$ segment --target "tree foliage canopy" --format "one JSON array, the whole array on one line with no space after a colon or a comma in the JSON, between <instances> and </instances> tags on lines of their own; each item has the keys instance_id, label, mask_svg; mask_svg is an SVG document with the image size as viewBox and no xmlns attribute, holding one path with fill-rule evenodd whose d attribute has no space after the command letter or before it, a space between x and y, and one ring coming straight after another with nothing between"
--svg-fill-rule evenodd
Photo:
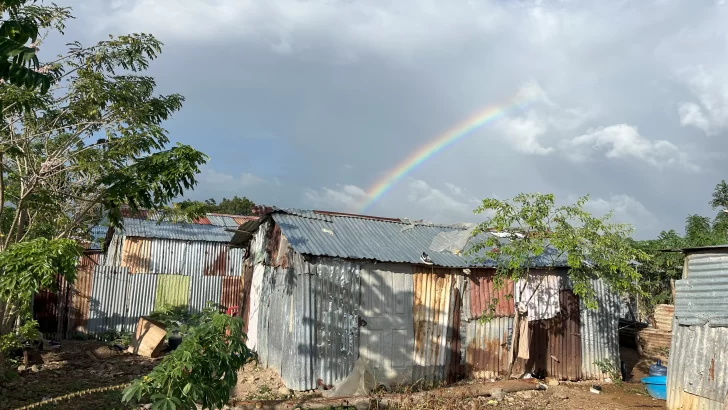
<instances>
[{"instance_id":1,"label":"tree foliage canopy","mask_svg":"<svg viewBox=\"0 0 728 410\"><path fill-rule=\"evenodd\" d=\"M215 199L209 199L202 201L185 200L174 204L178 207L189 212L196 212L201 214L210 213L216 213L232 215L252 215L255 203L245 197L240 198L237 195L230 199L224 197L219 204Z\"/></svg>"},{"instance_id":2,"label":"tree foliage canopy","mask_svg":"<svg viewBox=\"0 0 728 410\"><path fill-rule=\"evenodd\" d=\"M179 94L158 95L155 80L143 73L161 51L162 43L148 33L114 36L89 46L71 41L67 53L47 62L40 62L35 53L45 35L62 32L66 20L71 18L70 9L24 0L0 0L3 19L0 24L0 105L2 126L0 130L0 325L0 336L8 334L17 316L23 317L33 291L52 286L58 273L73 281L74 266L79 256L77 242L89 238L89 229L105 217L113 227L122 225L121 207L128 204L132 209L167 210L168 203L196 185L195 177L207 156L187 145L171 144L163 123L182 107L184 98Z\"/></svg>"},{"instance_id":3,"label":"tree foliage canopy","mask_svg":"<svg viewBox=\"0 0 728 410\"><path fill-rule=\"evenodd\" d=\"M580 296L589 307L595 307L594 291L589 279L601 279L618 292L634 291L640 276L633 263L649 259L646 253L632 246L628 239L633 229L630 225L610 223L611 213L601 217L595 217L583 208L589 197L582 197L573 205L557 206L553 194L523 193L507 200L485 199L475 213L492 215L476 227L475 235L490 232L498 232L506 235L488 235L486 239L476 244L470 251L482 260L491 259L496 261L496 282L501 284L504 279L518 280L527 279L534 269L554 269L560 267L567 268L576 295Z\"/></svg>"}]
</instances>

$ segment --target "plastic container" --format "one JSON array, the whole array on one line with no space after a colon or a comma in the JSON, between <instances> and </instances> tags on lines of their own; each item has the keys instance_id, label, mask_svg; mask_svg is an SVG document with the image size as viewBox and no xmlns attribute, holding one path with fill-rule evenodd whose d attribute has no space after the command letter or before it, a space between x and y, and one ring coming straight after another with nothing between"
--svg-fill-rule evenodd
<instances>
[{"instance_id":1,"label":"plastic container","mask_svg":"<svg viewBox=\"0 0 728 410\"><path fill-rule=\"evenodd\" d=\"M646 377L641 380L645 386L647 391L650 396L656 399L662 400L666 400L667 395L666 390L666 384L667 376L649 376L651 377Z\"/></svg>"},{"instance_id":2,"label":"plastic container","mask_svg":"<svg viewBox=\"0 0 728 410\"><path fill-rule=\"evenodd\" d=\"M661 361L662 360L658 359L656 364L653 364L649 366L649 376L666 376L667 374L667 367L663 366L662 367Z\"/></svg>"}]
</instances>

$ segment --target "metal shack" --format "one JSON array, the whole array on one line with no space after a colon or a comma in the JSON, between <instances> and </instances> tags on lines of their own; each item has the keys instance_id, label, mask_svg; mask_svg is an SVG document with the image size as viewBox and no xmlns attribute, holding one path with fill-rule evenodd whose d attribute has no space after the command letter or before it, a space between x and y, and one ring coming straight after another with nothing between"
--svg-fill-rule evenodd
<instances>
[{"instance_id":1,"label":"metal shack","mask_svg":"<svg viewBox=\"0 0 728 410\"><path fill-rule=\"evenodd\" d=\"M105 237L104 251L90 251L81 258L75 284L59 283L57 292L47 297L48 301L36 313L46 334L57 330L57 337L68 337L75 333L101 334L111 332L134 332L139 317L166 306L188 306L191 311L202 309L208 301L226 307L239 306L242 287L241 277L244 255L242 249L229 247L233 233L226 231L258 217L211 214L188 223L158 222L154 215L125 215L124 230L106 230Z\"/></svg>"},{"instance_id":2,"label":"metal shack","mask_svg":"<svg viewBox=\"0 0 728 410\"><path fill-rule=\"evenodd\" d=\"M728 392L728 245L717 246L683 249L685 260L682 279L675 282L675 303L672 341L669 356L667 391L667 409L685 409L718 410L725 409Z\"/></svg>"},{"instance_id":3,"label":"metal shack","mask_svg":"<svg viewBox=\"0 0 728 410\"><path fill-rule=\"evenodd\" d=\"M279 372L288 387L295 390L315 389L318 383L334 384L347 376L358 358L366 359L378 382L387 385L422 381L453 381L461 377L493 378L502 375L507 366L507 356L513 332L514 304L530 287L524 283L506 283L504 288L496 290L493 282L494 266L472 264L462 253L471 241L472 227L415 223L405 220L326 212L272 209L259 219L240 225L231 244L247 249L243 272L243 293L240 312L246 323L249 347L258 352L261 363ZM530 291L537 297L530 298L528 332L530 338L527 359L519 359L515 366L518 372L539 372L563 379L602 378L602 374L595 361L612 361L619 369L618 330L620 299L600 283L594 282L600 309L587 312L570 289L565 269L551 269L538 275L547 285ZM484 323L478 320L485 309L489 309L493 297L500 299L494 308L495 319ZM432 264L424 263L420 256L427 252Z\"/></svg>"}]
</instances>

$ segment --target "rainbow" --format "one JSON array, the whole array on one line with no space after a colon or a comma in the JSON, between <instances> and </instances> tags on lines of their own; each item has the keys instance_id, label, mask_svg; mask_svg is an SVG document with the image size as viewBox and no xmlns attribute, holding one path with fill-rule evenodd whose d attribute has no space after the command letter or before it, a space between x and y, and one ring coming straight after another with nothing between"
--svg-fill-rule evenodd
<instances>
[{"instance_id":1,"label":"rainbow","mask_svg":"<svg viewBox=\"0 0 728 410\"><path fill-rule=\"evenodd\" d=\"M429 159L485 125L503 117L507 112L524 108L533 100L525 97L520 93L500 104L488 107L475 113L465 120L432 140L413 153L386 174L366 191L363 204L358 208L361 214L382 197L405 176Z\"/></svg>"}]
</instances>

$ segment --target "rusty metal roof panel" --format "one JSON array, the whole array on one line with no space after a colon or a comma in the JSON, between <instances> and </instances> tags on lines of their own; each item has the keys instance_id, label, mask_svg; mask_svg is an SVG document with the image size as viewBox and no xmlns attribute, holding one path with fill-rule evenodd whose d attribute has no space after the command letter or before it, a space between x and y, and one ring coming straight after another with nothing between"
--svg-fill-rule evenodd
<instances>
[{"instance_id":1,"label":"rusty metal roof panel","mask_svg":"<svg viewBox=\"0 0 728 410\"><path fill-rule=\"evenodd\" d=\"M513 316L515 311L515 306L514 299L509 296L514 296L514 285L512 280L506 280L502 287L498 288L494 282L495 271L491 269L473 269L469 276L470 280L469 285L469 298L466 298L466 304L469 308L466 314L468 319L476 319L480 317L485 313L491 313L496 317L509 316ZM493 304L493 311L491 312L491 304Z\"/></svg>"},{"instance_id":2,"label":"rusty metal roof panel","mask_svg":"<svg viewBox=\"0 0 728 410\"><path fill-rule=\"evenodd\" d=\"M225 230L225 226L206 225L187 223L156 222L151 220L129 219L124 220L124 228L120 232L124 235L132 237L153 238L196 241L217 242L228 242L232 239L233 234Z\"/></svg>"}]
</instances>

